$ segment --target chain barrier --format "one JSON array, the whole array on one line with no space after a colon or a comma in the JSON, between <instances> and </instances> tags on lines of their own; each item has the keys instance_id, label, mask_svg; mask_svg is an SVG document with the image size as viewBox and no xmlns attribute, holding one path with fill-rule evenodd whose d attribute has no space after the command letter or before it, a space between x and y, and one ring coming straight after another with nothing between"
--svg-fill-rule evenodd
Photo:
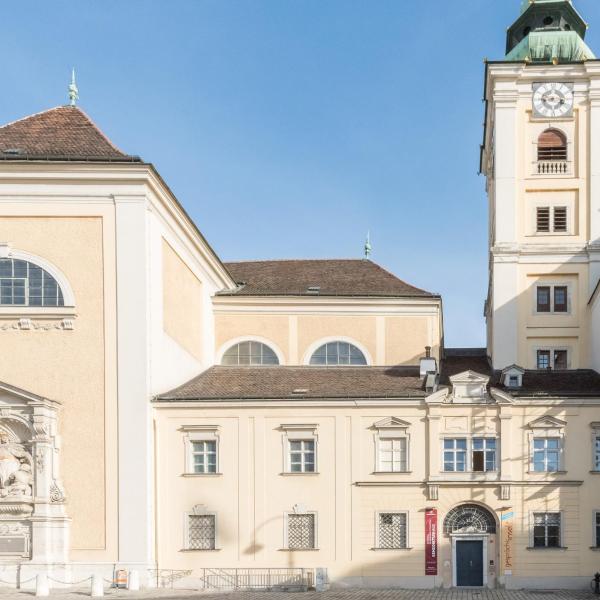
<instances>
[{"instance_id":1,"label":"chain barrier","mask_svg":"<svg viewBox=\"0 0 600 600\"><path fill-rule=\"evenodd\" d=\"M0 579L0 583L4 583L8 585L21 587L23 585L31 582L35 580L37 576L34 576L24 581L16 580L11 582Z\"/></svg>"},{"instance_id":2,"label":"chain barrier","mask_svg":"<svg viewBox=\"0 0 600 600\"><path fill-rule=\"evenodd\" d=\"M48 576L47 579L55 583L58 583L62 585L72 586L79 585L86 582L91 580L92 576L86 578L79 581L73 582L68 582L59 580Z\"/></svg>"}]
</instances>

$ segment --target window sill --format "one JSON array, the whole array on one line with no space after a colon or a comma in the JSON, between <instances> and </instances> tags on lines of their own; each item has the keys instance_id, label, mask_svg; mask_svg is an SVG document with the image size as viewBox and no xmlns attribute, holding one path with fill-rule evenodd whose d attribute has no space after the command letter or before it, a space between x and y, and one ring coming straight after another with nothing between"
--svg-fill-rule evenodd
<instances>
[{"instance_id":1,"label":"window sill","mask_svg":"<svg viewBox=\"0 0 600 600\"><path fill-rule=\"evenodd\" d=\"M284 548L280 548L279 551L282 552L309 552L318 551L321 549L317 548L312 548L296 549Z\"/></svg>"},{"instance_id":2,"label":"window sill","mask_svg":"<svg viewBox=\"0 0 600 600\"><path fill-rule=\"evenodd\" d=\"M394 552L399 551L409 551L414 549L412 547L398 548L382 548L374 547L370 550L379 552L386 551Z\"/></svg>"},{"instance_id":3,"label":"window sill","mask_svg":"<svg viewBox=\"0 0 600 600\"><path fill-rule=\"evenodd\" d=\"M556 471L530 471L532 470L526 472L530 475L537 475L541 476L548 475L562 475L567 474L567 471L562 470Z\"/></svg>"},{"instance_id":4,"label":"window sill","mask_svg":"<svg viewBox=\"0 0 600 600\"><path fill-rule=\"evenodd\" d=\"M320 473L315 471L313 472L281 472L280 475L283 476L309 476L320 475Z\"/></svg>"},{"instance_id":5,"label":"window sill","mask_svg":"<svg viewBox=\"0 0 600 600\"><path fill-rule=\"evenodd\" d=\"M0 308L0 318L12 318L20 316L29 318L37 316L47 318L60 318L75 317L75 307L61 306L28 306L2 305Z\"/></svg>"},{"instance_id":6,"label":"window sill","mask_svg":"<svg viewBox=\"0 0 600 600\"><path fill-rule=\"evenodd\" d=\"M526 547L526 550L537 551L559 551L563 550L563 551L568 549L568 547Z\"/></svg>"},{"instance_id":7,"label":"window sill","mask_svg":"<svg viewBox=\"0 0 600 600\"><path fill-rule=\"evenodd\" d=\"M182 472L181 477L190 478L201 477L199 478L206 477L220 477L224 474L219 472L220 473L183 473Z\"/></svg>"},{"instance_id":8,"label":"window sill","mask_svg":"<svg viewBox=\"0 0 600 600\"><path fill-rule=\"evenodd\" d=\"M412 474L412 471L408 470L404 471L375 471L370 474L374 475L403 475Z\"/></svg>"},{"instance_id":9,"label":"window sill","mask_svg":"<svg viewBox=\"0 0 600 600\"><path fill-rule=\"evenodd\" d=\"M222 550L221 548L215 548L211 549L181 549L180 552L185 553L206 552L218 552Z\"/></svg>"},{"instance_id":10,"label":"window sill","mask_svg":"<svg viewBox=\"0 0 600 600\"><path fill-rule=\"evenodd\" d=\"M599 475L600 475L600 470L590 470L590 474Z\"/></svg>"},{"instance_id":11,"label":"window sill","mask_svg":"<svg viewBox=\"0 0 600 600\"><path fill-rule=\"evenodd\" d=\"M600 546L591 546L589 549L593 551L600 551Z\"/></svg>"}]
</instances>

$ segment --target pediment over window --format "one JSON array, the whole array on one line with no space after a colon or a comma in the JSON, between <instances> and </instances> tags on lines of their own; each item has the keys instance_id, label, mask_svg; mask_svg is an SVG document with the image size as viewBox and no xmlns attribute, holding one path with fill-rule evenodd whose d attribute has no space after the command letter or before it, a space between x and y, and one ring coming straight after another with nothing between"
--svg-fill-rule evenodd
<instances>
[{"instance_id":1,"label":"pediment over window","mask_svg":"<svg viewBox=\"0 0 600 600\"><path fill-rule=\"evenodd\" d=\"M378 421L373 424L373 428L378 429L385 429L389 428L398 429L404 429L409 428L411 424L399 418L395 417L388 417L379 421Z\"/></svg>"},{"instance_id":2,"label":"pediment over window","mask_svg":"<svg viewBox=\"0 0 600 600\"><path fill-rule=\"evenodd\" d=\"M528 427L532 429L562 429L566 426L566 422L555 417L549 416L542 416L529 423Z\"/></svg>"},{"instance_id":3,"label":"pediment over window","mask_svg":"<svg viewBox=\"0 0 600 600\"><path fill-rule=\"evenodd\" d=\"M467 403L472 402L488 402L490 399L487 389L490 377L473 371L469 370L450 377L450 381L452 385L452 402L463 402Z\"/></svg>"}]
</instances>

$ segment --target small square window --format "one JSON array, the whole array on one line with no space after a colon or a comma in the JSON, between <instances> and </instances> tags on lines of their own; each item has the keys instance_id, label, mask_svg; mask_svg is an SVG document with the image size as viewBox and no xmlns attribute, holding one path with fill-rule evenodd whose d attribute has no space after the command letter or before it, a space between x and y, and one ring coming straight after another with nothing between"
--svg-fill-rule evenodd
<instances>
[{"instance_id":1,"label":"small square window","mask_svg":"<svg viewBox=\"0 0 600 600\"><path fill-rule=\"evenodd\" d=\"M407 513L379 513L378 518L378 543L377 547L381 549L403 549L407 548Z\"/></svg>"},{"instance_id":2,"label":"small square window","mask_svg":"<svg viewBox=\"0 0 600 600\"><path fill-rule=\"evenodd\" d=\"M537 350L537 369L545 370L550 368L550 350Z\"/></svg>"},{"instance_id":3,"label":"small square window","mask_svg":"<svg viewBox=\"0 0 600 600\"><path fill-rule=\"evenodd\" d=\"M188 515L188 533L187 548L191 550L214 550L216 537L216 519L215 515L209 514L207 515Z\"/></svg>"},{"instance_id":4,"label":"small square window","mask_svg":"<svg viewBox=\"0 0 600 600\"><path fill-rule=\"evenodd\" d=\"M217 463L217 449L216 441L192 441L191 446L192 464L194 473L216 473Z\"/></svg>"},{"instance_id":5,"label":"small square window","mask_svg":"<svg viewBox=\"0 0 600 600\"><path fill-rule=\"evenodd\" d=\"M315 472L315 440L289 440L289 471L293 473L310 473Z\"/></svg>"},{"instance_id":6,"label":"small square window","mask_svg":"<svg viewBox=\"0 0 600 600\"><path fill-rule=\"evenodd\" d=\"M543 548L560 547L561 519L560 513L534 513L533 544L534 548Z\"/></svg>"},{"instance_id":7,"label":"small square window","mask_svg":"<svg viewBox=\"0 0 600 600\"><path fill-rule=\"evenodd\" d=\"M289 549L303 550L314 549L316 546L316 515L313 513L306 513L302 514L287 514L287 543Z\"/></svg>"}]
</instances>

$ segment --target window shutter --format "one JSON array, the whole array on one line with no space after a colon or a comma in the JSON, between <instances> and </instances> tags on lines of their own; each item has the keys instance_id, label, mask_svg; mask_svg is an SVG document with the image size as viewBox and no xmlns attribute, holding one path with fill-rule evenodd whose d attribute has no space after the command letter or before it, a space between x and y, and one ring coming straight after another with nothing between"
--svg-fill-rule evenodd
<instances>
[{"instance_id":1,"label":"window shutter","mask_svg":"<svg viewBox=\"0 0 600 600\"><path fill-rule=\"evenodd\" d=\"M536 232L550 232L550 207L537 207L536 212Z\"/></svg>"},{"instance_id":2,"label":"window shutter","mask_svg":"<svg viewBox=\"0 0 600 600\"><path fill-rule=\"evenodd\" d=\"M543 132L538 139L538 160L567 160L567 144L565 136L560 132L554 129L550 129Z\"/></svg>"},{"instance_id":3,"label":"window shutter","mask_svg":"<svg viewBox=\"0 0 600 600\"><path fill-rule=\"evenodd\" d=\"M553 228L554 232L567 232L567 207L555 207L553 217Z\"/></svg>"}]
</instances>

